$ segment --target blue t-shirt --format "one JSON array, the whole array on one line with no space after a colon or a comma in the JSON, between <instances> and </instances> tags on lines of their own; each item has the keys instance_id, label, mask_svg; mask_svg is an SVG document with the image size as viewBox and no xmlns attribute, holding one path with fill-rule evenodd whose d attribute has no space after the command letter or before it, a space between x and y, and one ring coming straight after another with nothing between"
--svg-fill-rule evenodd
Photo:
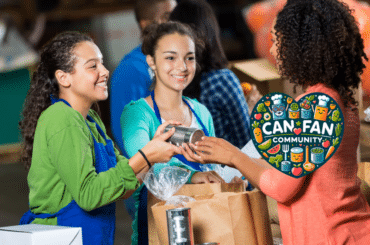
<instances>
[{"instance_id":1,"label":"blue t-shirt","mask_svg":"<svg viewBox=\"0 0 370 245\"><path fill-rule=\"evenodd\" d=\"M123 58L113 73L110 86L110 102L111 124L111 128L114 140L123 154L127 156L126 152L124 152L122 137L122 131L120 125L120 119L123 109L129 102L138 100L149 95L149 89L152 82L153 73L146 61L146 57L141 50L141 45L140 45L134 49Z\"/></svg>"}]
</instances>

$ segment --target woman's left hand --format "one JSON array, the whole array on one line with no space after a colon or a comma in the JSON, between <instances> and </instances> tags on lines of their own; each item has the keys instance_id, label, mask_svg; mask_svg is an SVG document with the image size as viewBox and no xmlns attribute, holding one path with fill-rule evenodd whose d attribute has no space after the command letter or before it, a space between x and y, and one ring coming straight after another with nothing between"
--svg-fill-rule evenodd
<instances>
[{"instance_id":1,"label":"woman's left hand","mask_svg":"<svg viewBox=\"0 0 370 245\"><path fill-rule=\"evenodd\" d=\"M191 183L195 184L208 183L225 183L225 181L214 171L209 171L205 172L198 172L194 173L191 179Z\"/></svg>"}]
</instances>

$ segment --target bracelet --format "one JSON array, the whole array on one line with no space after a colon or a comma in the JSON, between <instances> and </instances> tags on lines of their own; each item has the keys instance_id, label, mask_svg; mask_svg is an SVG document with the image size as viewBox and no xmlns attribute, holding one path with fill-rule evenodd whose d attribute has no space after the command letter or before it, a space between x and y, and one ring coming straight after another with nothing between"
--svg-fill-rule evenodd
<instances>
[{"instance_id":1,"label":"bracelet","mask_svg":"<svg viewBox=\"0 0 370 245\"><path fill-rule=\"evenodd\" d=\"M146 161L148 166L149 166L150 169L151 167L151 165L144 153L139 149L138 151L143 157Z\"/></svg>"}]
</instances>

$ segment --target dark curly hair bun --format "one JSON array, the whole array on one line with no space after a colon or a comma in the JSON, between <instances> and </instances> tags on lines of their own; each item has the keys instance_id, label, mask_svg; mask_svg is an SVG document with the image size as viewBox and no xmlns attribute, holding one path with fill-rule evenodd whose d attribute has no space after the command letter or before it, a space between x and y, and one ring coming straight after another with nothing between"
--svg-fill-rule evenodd
<instances>
[{"instance_id":1,"label":"dark curly hair bun","mask_svg":"<svg viewBox=\"0 0 370 245\"><path fill-rule=\"evenodd\" d=\"M342 97L345 106L357 104L353 96L353 89L358 88L360 81L360 76L365 66L363 62L367 58L364 52L364 45L355 19L352 15L352 10L345 4L336 0L288 0L287 4L278 15L276 21L275 29L277 40L277 54L279 62L279 69L282 75L288 78L293 82L304 87L319 83L323 83L332 88L336 89Z\"/></svg>"}]
</instances>

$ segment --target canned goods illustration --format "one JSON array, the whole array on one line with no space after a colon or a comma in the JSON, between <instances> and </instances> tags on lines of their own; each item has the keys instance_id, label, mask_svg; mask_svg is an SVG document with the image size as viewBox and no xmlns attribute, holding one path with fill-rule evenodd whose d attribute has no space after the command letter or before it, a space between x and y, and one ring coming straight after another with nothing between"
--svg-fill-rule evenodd
<instances>
[{"instance_id":1,"label":"canned goods illustration","mask_svg":"<svg viewBox=\"0 0 370 245\"><path fill-rule=\"evenodd\" d=\"M166 210L167 220L168 233L169 245L194 245L193 231L192 227L191 220L190 208L176 208L174 209Z\"/></svg>"},{"instance_id":2,"label":"canned goods illustration","mask_svg":"<svg viewBox=\"0 0 370 245\"><path fill-rule=\"evenodd\" d=\"M312 110L310 109L306 109L302 108L301 111L301 118L306 119L311 119L312 117Z\"/></svg>"},{"instance_id":3,"label":"canned goods illustration","mask_svg":"<svg viewBox=\"0 0 370 245\"><path fill-rule=\"evenodd\" d=\"M289 111L289 118L292 119L299 119L299 113L300 115L299 107L297 103L292 103L288 111Z\"/></svg>"},{"instance_id":4,"label":"canned goods illustration","mask_svg":"<svg viewBox=\"0 0 370 245\"><path fill-rule=\"evenodd\" d=\"M326 121L328 113L328 108L329 110L327 103L328 105L329 100L330 100L328 96L322 95L323 96L318 96L319 102L319 103L316 107L314 117L314 119L324 121Z\"/></svg>"},{"instance_id":5,"label":"canned goods illustration","mask_svg":"<svg viewBox=\"0 0 370 245\"><path fill-rule=\"evenodd\" d=\"M273 102L273 105L271 106L272 110L273 118L275 120L281 119L285 119L286 117L286 110L285 106L282 102L282 95L280 94L278 94L271 97L271 98Z\"/></svg>"},{"instance_id":6,"label":"canned goods illustration","mask_svg":"<svg viewBox=\"0 0 370 245\"><path fill-rule=\"evenodd\" d=\"M316 164L320 164L324 162L324 149L320 147L316 147L311 149L311 159L312 163Z\"/></svg>"},{"instance_id":7,"label":"canned goods illustration","mask_svg":"<svg viewBox=\"0 0 370 245\"><path fill-rule=\"evenodd\" d=\"M304 152L303 154L303 149L299 147L295 147L291 149L291 156L290 158L292 162L298 163L303 162L303 158Z\"/></svg>"},{"instance_id":8,"label":"canned goods illustration","mask_svg":"<svg viewBox=\"0 0 370 245\"><path fill-rule=\"evenodd\" d=\"M289 118L292 119L299 119L300 113L299 109L295 110L292 110L290 107L289 112Z\"/></svg>"},{"instance_id":9,"label":"canned goods illustration","mask_svg":"<svg viewBox=\"0 0 370 245\"><path fill-rule=\"evenodd\" d=\"M173 135L167 141L175 145L180 146L184 143L194 143L201 140L202 137L206 135L204 133L202 130L195 128L186 127L180 126L169 125L164 129L164 133L165 132L169 131L172 127L175 127L175 131Z\"/></svg>"},{"instance_id":10,"label":"canned goods illustration","mask_svg":"<svg viewBox=\"0 0 370 245\"><path fill-rule=\"evenodd\" d=\"M284 172L289 172L291 169L291 162L289 161L282 161L281 164L281 170Z\"/></svg>"}]
</instances>

